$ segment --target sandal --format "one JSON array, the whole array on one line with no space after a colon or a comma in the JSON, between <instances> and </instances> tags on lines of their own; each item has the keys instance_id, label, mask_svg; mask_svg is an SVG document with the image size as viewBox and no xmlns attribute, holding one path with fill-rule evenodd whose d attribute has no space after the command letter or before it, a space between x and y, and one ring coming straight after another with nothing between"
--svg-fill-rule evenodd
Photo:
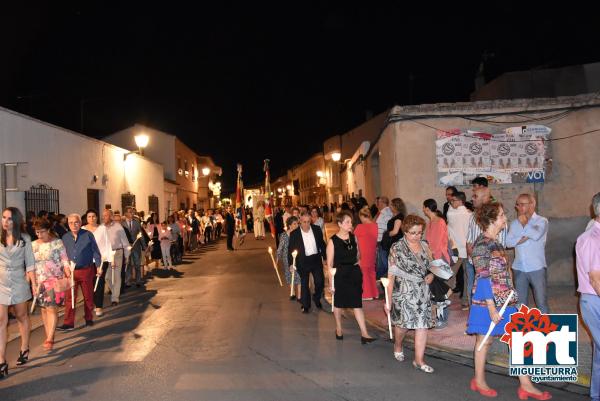
<instances>
[{"instance_id":1,"label":"sandal","mask_svg":"<svg viewBox=\"0 0 600 401\"><path fill-rule=\"evenodd\" d=\"M420 365L418 365L414 360L413 362L413 367L416 369L426 373L433 373L434 371L434 369L430 366L426 364Z\"/></svg>"},{"instance_id":2,"label":"sandal","mask_svg":"<svg viewBox=\"0 0 600 401\"><path fill-rule=\"evenodd\" d=\"M28 349L24 351L20 351L19 356L17 360L16 365L19 366L26 364L28 362L29 354L29 349Z\"/></svg>"},{"instance_id":3,"label":"sandal","mask_svg":"<svg viewBox=\"0 0 600 401\"><path fill-rule=\"evenodd\" d=\"M394 351L394 357L397 361L402 362L406 359L405 358L403 351L399 352Z\"/></svg>"}]
</instances>

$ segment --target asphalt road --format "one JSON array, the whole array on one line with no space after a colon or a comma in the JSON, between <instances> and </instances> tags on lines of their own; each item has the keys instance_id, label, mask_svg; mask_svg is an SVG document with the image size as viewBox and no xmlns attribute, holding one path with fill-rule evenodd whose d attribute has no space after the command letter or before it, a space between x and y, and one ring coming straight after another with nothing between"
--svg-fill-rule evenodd
<instances>
[{"instance_id":1,"label":"asphalt road","mask_svg":"<svg viewBox=\"0 0 600 401\"><path fill-rule=\"evenodd\" d=\"M137 400L255 400L259 401L328 400L480 400L484 398L470 391L467 386L473 374L472 367L429 356L428 361L437 371L430 375L414 370L411 365L412 351L406 350L407 360L401 364L392 358L392 344L382 339L370 345L360 345L360 334L354 321L347 319L344 323L344 341L335 341L333 314L315 310L306 316L300 313L299 304L288 300L288 287L279 287L266 248L271 242L248 240L240 250L227 253L224 241L194 255L178 268L179 274L165 274L149 281L146 291L137 290L126 293L120 306L106 309L107 313L96 321L96 326L57 335L55 350L49 355L42 350L42 328L35 331L32 341L32 359L24 368L13 366L18 352L16 341L9 344L10 377L0 382L0 400ZM517 379L490 373L488 379L490 384L499 391L499 400L516 400ZM583 400L587 397L551 389L556 400ZM373 329L372 334L384 336Z\"/></svg>"}]
</instances>

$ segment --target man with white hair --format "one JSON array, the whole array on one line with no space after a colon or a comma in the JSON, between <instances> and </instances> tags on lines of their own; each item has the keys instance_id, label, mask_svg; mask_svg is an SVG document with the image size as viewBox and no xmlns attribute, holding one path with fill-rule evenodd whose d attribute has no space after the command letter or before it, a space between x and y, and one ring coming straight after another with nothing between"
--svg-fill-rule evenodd
<instances>
[{"instance_id":1,"label":"man with white hair","mask_svg":"<svg viewBox=\"0 0 600 401\"><path fill-rule=\"evenodd\" d=\"M536 205L536 199L530 194L520 194L516 201L517 219L511 223L506 240L506 247L515 247L515 259L512 266L514 277L514 283L521 303L527 305L528 299L529 287L532 286L535 303L542 313L550 313L547 301L547 281L545 251L545 247L548 229L548 219L535 213Z\"/></svg>"},{"instance_id":2,"label":"man with white hair","mask_svg":"<svg viewBox=\"0 0 600 401\"><path fill-rule=\"evenodd\" d=\"M72 214L68 216L68 224L70 231L63 235L62 239L70 262L74 263L75 267L73 274L74 285L75 303L77 299L77 286L81 287L82 294L84 299L84 315L87 326L93 326L93 316L92 312L94 308L93 289L96 272L96 267L102 266L102 258L94 236L92 233L86 230L81 230L81 216L77 214ZM71 291L66 291L64 324L56 329L66 331L74 329L75 310L72 308Z\"/></svg>"},{"instance_id":3,"label":"man with white hair","mask_svg":"<svg viewBox=\"0 0 600 401\"><path fill-rule=\"evenodd\" d=\"M576 254L578 285L578 292L581 294L580 299L580 309L583 320L588 327L592 337L593 347L592 376L590 382L590 397L592 401L600 401L600 193L596 193L592 199L592 204L595 216L594 222L591 228L579 236L576 243Z\"/></svg>"}]
</instances>

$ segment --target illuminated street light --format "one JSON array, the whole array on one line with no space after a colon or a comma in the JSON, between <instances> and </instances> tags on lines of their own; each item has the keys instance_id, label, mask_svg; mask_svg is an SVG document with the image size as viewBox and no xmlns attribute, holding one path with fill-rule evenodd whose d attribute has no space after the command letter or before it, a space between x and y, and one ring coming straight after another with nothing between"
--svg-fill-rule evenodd
<instances>
[{"instance_id":1,"label":"illuminated street light","mask_svg":"<svg viewBox=\"0 0 600 401\"><path fill-rule=\"evenodd\" d=\"M202 173L204 176L208 176L210 173L210 169L209 167L206 167L202 168Z\"/></svg>"},{"instance_id":2,"label":"illuminated street light","mask_svg":"<svg viewBox=\"0 0 600 401\"><path fill-rule=\"evenodd\" d=\"M287 190L291 191L292 190L292 186L288 184L287 187L286 185Z\"/></svg>"},{"instance_id":3,"label":"illuminated street light","mask_svg":"<svg viewBox=\"0 0 600 401\"><path fill-rule=\"evenodd\" d=\"M325 175L324 174L323 172L319 170L319 171L316 172L316 175L320 178L321 178Z\"/></svg>"},{"instance_id":4,"label":"illuminated street light","mask_svg":"<svg viewBox=\"0 0 600 401\"><path fill-rule=\"evenodd\" d=\"M278 188L277 190L280 194L282 192L282 188Z\"/></svg>"},{"instance_id":5,"label":"illuminated street light","mask_svg":"<svg viewBox=\"0 0 600 401\"><path fill-rule=\"evenodd\" d=\"M331 154L332 159L335 163L336 162L340 161L341 157L341 153L339 152L335 152Z\"/></svg>"},{"instance_id":6,"label":"illuminated street light","mask_svg":"<svg viewBox=\"0 0 600 401\"><path fill-rule=\"evenodd\" d=\"M143 149L148 146L149 140L149 136L145 134L139 134L134 136L134 138L137 148L138 146L138 151L129 152L124 154L123 156L123 160L125 161L128 155L135 153L140 154L138 155L143 156Z\"/></svg>"}]
</instances>

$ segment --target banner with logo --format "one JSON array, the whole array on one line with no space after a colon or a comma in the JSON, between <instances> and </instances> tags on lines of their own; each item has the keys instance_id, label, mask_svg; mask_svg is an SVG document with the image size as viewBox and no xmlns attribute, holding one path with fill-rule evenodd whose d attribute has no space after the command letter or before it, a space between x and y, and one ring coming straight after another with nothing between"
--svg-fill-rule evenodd
<instances>
[{"instance_id":1,"label":"banner with logo","mask_svg":"<svg viewBox=\"0 0 600 401\"><path fill-rule=\"evenodd\" d=\"M491 183L502 184L541 182L545 181L545 162L548 157L548 141L551 131L549 127L538 125L528 125L523 126L504 128L494 128L486 130L458 129L437 132L436 151L438 183L445 186L452 185L468 185L471 179L477 176L485 176Z\"/></svg>"}]
</instances>

